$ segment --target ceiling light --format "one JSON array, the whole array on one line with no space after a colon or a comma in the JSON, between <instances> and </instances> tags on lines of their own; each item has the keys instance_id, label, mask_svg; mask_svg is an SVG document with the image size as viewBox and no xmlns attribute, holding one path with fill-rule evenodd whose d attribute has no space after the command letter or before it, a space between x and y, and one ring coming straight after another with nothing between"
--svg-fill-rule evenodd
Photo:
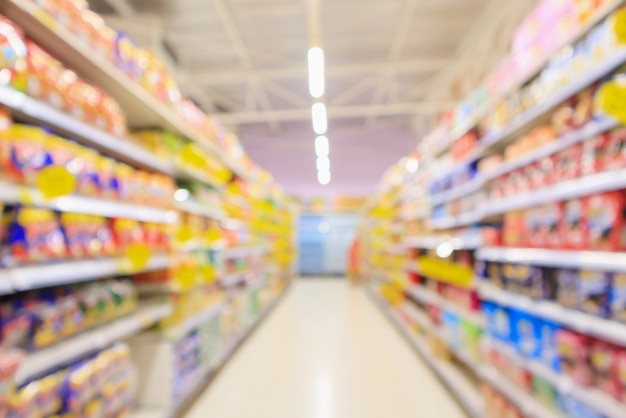
<instances>
[{"instance_id":1,"label":"ceiling light","mask_svg":"<svg viewBox=\"0 0 626 418\"><path fill-rule=\"evenodd\" d=\"M318 171L318 180L320 184L325 185L329 184L331 179L331 176L330 171Z\"/></svg>"},{"instance_id":2,"label":"ceiling light","mask_svg":"<svg viewBox=\"0 0 626 418\"><path fill-rule=\"evenodd\" d=\"M317 160L317 170L320 171L330 171L330 161L328 157L318 157Z\"/></svg>"},{"instance_id":3,"label":"ceiling light","mask_svg":"<svg viewBox=\"0 0 626 418\"><path fill-rule=\"evenodd\" d=\"M312 116L313 128L316 134L323 135L327 132L328 126L326 107L323 103L314 103L312 107Z\"/></svg>"},{"instance_id":4,"label":"ceiling light","mask_svg":"<svg viewBox=\"0 0 626 418\"><path fill-rule=\"evenodd\" d=\"M320 136L316 138L315 143L315 150L317 157L328 157L329 155L329 142L327 137L325 136Z\"/></svg>"},{"instance_id":5,"label":"ceiling light","mask_svg":"<svg viewBox=\"0 0 626 418\"><path fill-rule=\"evenodd\" d=\"M309 92L315 98L321 98L325 92L325 85L324 52L321 48L316 47L309 49L308 54Z\"/></svg>"}]
</instances>

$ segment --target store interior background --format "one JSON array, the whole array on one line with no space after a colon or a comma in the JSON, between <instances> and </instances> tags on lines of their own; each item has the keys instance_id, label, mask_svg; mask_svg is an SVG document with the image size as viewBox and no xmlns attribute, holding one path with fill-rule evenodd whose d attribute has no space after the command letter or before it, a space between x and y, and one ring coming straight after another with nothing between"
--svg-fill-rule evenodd
<instances>
[{"instance_id":1,"label":"store interior background","mask_svg":"<svg viewBox=\"0 0 626 418\"><path fill-rule=\"evenodd\" d=\"M435 126L438 114L465 96L508 52L511 32L538 1L532 0L499 1L487 0L419 0L281 1L115 0L91 0L90 4L95 11L105 14L110 25L126 32L140 44L150 45L176 72L194 101L239 135L240 141L251 158L270 172L287 193L297 197L303 205L299 229L299 270L304 275L341 276L345 273L347 246L354 237L359 207L373 193L385 170L415 149L417 142ZM331 172L330 184L321 185L317 179L310 110L311 101L306 80L306 51L313 43L324 48L326 69L326 91L323 100L328 107Z\"/></svg>"}]
</instances>

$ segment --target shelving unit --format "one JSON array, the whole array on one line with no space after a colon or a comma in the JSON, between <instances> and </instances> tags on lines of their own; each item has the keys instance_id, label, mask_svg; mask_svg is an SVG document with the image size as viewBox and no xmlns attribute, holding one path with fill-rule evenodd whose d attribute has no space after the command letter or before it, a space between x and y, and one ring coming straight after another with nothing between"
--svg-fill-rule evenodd
<instances>
[{"instance_id":1,"label":"shelving unit","mask_svg":"<svg viewBox=\"0 0 626 418\"><path fill-rule=\"evenodd\" d=\"M527 370L533 374L538 376L550 383L562 393L573 397L579 400L608 418L622 418L626 417L626 411L623 406L613 398L593 388L579 386L571 377L557 373L538 361L534 360L528 360L521 357L511 348L503 344L496 341L487 339L484 346L497 351L503 355L512 359L516 364L520 364Z\"/></svg>"},{"instance_id":2,"label":"shelving unit","mask_svg":"<svg viewBox=\"0 0 626 418\"><path fill-rule=\"evenodd\" d=\"M54 199L46 199L36 188L19 186L8 182L0 181L0 201L10 204L26 204L61 211L96 215L113 218L127 218L147 222L170 224L175 223L178 218L176 211L105 200L78 196L65 196Z\"/></svg>"},{"instance_id":3,"label":"shelving unit","mask_svg":"<svg viewBox=\"0 0 626 418\"><path fill-rule=\"evenodd\" d=\"M404 323L402 318L394 311L388 307L382 299L373 292L368 290L368 292L372 299L385 315L396 327L402 335L411 345L446 387L454 394L456 398L470 416L477 418L483 417L483 407L481 397L476 386L467 379L461 372L457 371L454 367L439 359L433 354L424 341L410 330Z\"/></svg>"},{"instance_id":4,"label":"shelving unit","mask_svg":"<svg viewBox=\"0 0 626 418\"><path fill-rule=\"evenodd\" d=\"M124 258L116 258L59 262L54 264L49 264L17 267L0 270L0 281L4 284L0 291L6 294L62 285L66 285L123 274L127 274L164 269L170 265L170 258L165 255L156 255L151 257L146 266L140 269L133 268L128 259Z\"/></svg>"},{"instance_id":5,"label":"shelving unit","mask_svg":"<svg viewBox=\"0 0 626 418\"><path fill-rule=\"evenodd\" d=\"M171 308L167 305L154 305L139 308L136 312L127 317L116 320L106 325L87 331L44 349L27 355L17 371L16 380L18 384L24 383L47 372L70 364L88 355L103 349L118 341L125 339L153 325L171 314Z\"/></svg>"},{"instance_id":6,"label":"shelving unit","mask_svg":"<svg viewBox=\"0 0 626 418\"><path fill-rule=\"evenodd\" d=\"M485 321L483 315L465 310L459 307L454 303L445 299L441 296L421 286L416 286L408 289L406 291L412 298L422 303L434 305L455 313L460 317L468 320L481 327L484 327Z\"/></svg>"}]
</instances>

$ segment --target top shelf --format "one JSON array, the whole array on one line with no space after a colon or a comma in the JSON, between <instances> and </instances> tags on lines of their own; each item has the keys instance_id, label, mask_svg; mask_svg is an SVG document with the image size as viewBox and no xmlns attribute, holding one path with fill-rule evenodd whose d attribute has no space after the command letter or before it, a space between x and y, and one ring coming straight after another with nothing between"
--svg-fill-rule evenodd
<instances>
[{"instance_id":1,"label":"top shelf","mask_svg":"<svg viewBox=\"0 0 626 418\"><path fill-rule=\"evenodd\" d=\"M247 173L233 158L220 150L207 138L195 130L166 105L160 102L138 84L134 82L110 62L94 53L63 26L47 15L45 11L29 0L3 0L0 4L0 12L21 27L28 37L81 76L85 80L102 88L119 103L133 127L159 127L170 130L201 145L226 165L236 174L249 181Z\"/></svg>"},{"instance_id":2,"label":"top shelf","mask_svg":"<svg viewBox=\"0 0 626 418\"><path fill-rule=\"evenodd\" d=\"M599 10L577 31L560 44L551 54L547 54L545 58L541 60L518 78L513 80L511 83L473 115L473 117L461 128L456 130L443 140L443 145L435 148L433 153L437 157L448 151L450 147L456 140L469 131L475 126L504 99L513 91L527 83L543 69L552 57L555 52L562 48L575 42L586 34L594 27L624 3L624 0L614 0L608 2Z\"/></svg>"}]
</instances>

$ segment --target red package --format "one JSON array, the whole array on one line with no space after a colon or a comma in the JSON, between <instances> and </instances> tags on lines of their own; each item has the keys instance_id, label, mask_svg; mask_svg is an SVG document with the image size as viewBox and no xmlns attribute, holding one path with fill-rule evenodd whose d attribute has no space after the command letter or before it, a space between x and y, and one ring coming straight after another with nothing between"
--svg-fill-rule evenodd
<instances>
[{"instance_id":1,"label":"red package","mask_svg":"<svg viewBox=\"0 0 626 418\"><path fill-rule=\"evenodd\" d=\"M524 241L526 232L525 233L524 215L520 212L512 212L506 214L504 219L503 234L503 244L506 246L510 246L514 247L518 246L522 246Z\"/></svg>"},{"instance_id":2,"label":"red package","mask_svg":"<svg viewBox=\"0 0 626 418\"><path fill-rule=\"evenodd\" d=\"M542 248L546 246L543 224L544 220L542 208L532 208L523 212L524 225L523 236L523 246L531 248Z\"/></svg>"},{"instance_id":3,"label":"red package","mask_svg":"<svg viewBox=\"0 0 626 418\"><path fill-rule=\"evenodd\" d=\"M137 220L127 219L113 219L111 222L111 228L113 232L114 241L117 248L122 255L132 244L143 243L145 238L143 229L142 229L140 224Z\"/></svg>"},{"instance_id":4,"label":"red package","mask_svg":"<svg viewBox=\"0 0 626 418\"><path fill-rule=\"evenodd\" d=\"M604 133L588 140L583 143L583 152L581 160L581 175L584 176L595 174L604 171L609 147L610 136L608 133Z\"/></svg>"},{"instance_id":5,"label":"red package","mask_svg":"<svg viewBox=\"0 0 626 418\"><path fill-rule=\"evenodd\" d=\"M617 368L617 375L620 392L620 400L626 400L626 349L622 348L618 351Z\"/></svg>"},{"instance_id":6,"label":"red package","mask_svg":"<svg viewBox=\"0 0 626 418\"><path fill-rule=\"evenodd\" d=\"M626 167L626 128L620 128L610 132L607 142L607 147L604 156L603 168L606 170L612 170Z\"/></svg>"},{"instance_id":7,"label":"red package","mask_svg":"<svg viewBox=\"0 0 626 418\"><path fill-rule=\"evenodd\" d=\"M563 247L563 241L559 227L563 217L563 205L560 201L556 203L546 204L541 209L541 223L539 231L540 239L543 243L544 247L558 249Z\"/></svg>"},{"instance_id":8,"label":"red package","mask_svg":"<svg viewBox=\"0 0 626 418\"><path fill-rule=\"evenodd\" d=\"M581 172L582 144L578 144L558 153L554 157L554 183L556 183L574 179L579 177Z\"/></svg>"},{"instance_id":9,"label":"red package","mask_svg":"<svg viewBox=\"0 0 626 418\"><path fill-rule=\"evenodd\" d=\"M594 340L591 345L591 353L590 357L593 375L593 385L608 394L619 400L621 399L621 392L618 372L619 356L620 349L614 345L604 341Z\"/></svg>"},{"instance_id":10,"label":"red package","mask_svg":"<svg viewBox=\"0 0 626 418\"><path fill-rule=\"evenodd\" d=\"M560 223L560 233L564 249L581 250L585 248L588 242L588 233L587 224L585 221L585 217L587 210L585 206L587 201L583 199L574 199L563 203L563 217Z\"/></svg>"},{"instance_id":11,"label":"red package","mask_svg":"<svg viewBox=\"0 0 626 418\"><path fill-rule=\"evenodd\" d=\"M588 233L588 239L587 248L591 250L608 251L619 251L626 248L624 241L624 221L625 201L623 192L611 192L602 194L590 196L586 198L585 206L587 211L586 216L586 226Z\"/></svg>"},{"instance_id":12,"label":"red package","mask_svg":"<svg viewBox=\"0 0 626 418\"><path fill-rule=\"evenodd\" d=\"M535 162L536 169L533 173L533 177L531 179L531 188L537 189L551 185L554 181L554 157L545 157L536 163Z\"/></svg>"},{"instance_id":13,"label":"red package","mask_svg":"<svg viewBox=\"0 0 626 418\"><path fill-rule=\"evenodd\" d=\"M592 372L589 360L590 352L590 338L584 335L562 329L556 333L557 347L561 361L561 368L563 373L571 377L577 383L583 386L590 386L592 383Z\"/></svg>"}]
</instances>

